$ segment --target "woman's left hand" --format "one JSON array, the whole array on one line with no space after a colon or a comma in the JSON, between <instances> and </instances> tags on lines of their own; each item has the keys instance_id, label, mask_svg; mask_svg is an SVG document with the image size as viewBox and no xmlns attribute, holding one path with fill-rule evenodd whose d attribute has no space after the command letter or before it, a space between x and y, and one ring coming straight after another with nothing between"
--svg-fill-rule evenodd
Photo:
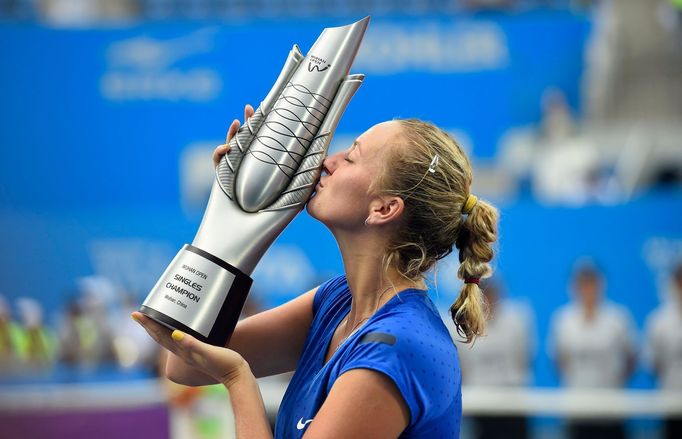
<instances>
[{"instance_id":1,"label":"woman's left hand","mask_svg":"<svg viewBox=\"0 0 682 439\"><path fill-rule=\"evenodd\" d=\"M228 387L243 374L250 373L249 365L240 354L230 349L211 345L200 341L190 335L178 330L171 330L139 312L134 312L131 317L142 325L151 337L159 344L183 360L189 365L208 375Z\"/></svg>"}]
</instances>

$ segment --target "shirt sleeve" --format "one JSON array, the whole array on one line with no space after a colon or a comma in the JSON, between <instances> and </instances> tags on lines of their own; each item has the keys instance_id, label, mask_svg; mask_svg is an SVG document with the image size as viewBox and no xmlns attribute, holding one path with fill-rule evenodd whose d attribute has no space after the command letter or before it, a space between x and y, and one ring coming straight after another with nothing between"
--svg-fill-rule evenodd
<instances>
[{"instance_id":1,"label":"shirt sleeve","mask_svg":"<svg viewBox=\"0 0 682 439\"><path fill-rule=\"evenodd\" d=\"M415 320L404 320L404 326L391 327L378 324L367 330L344 356L340 362L338 376L352 369L367 369L381 373L389 378L395 385L402 397L410 413L410 422L407 429L418 428L444 416L457 416L456 410L462 410L458 397L461 386L461 378L460 367L455 346L443 326L442 332L435 331L423 332L424 328Z\"/></svg>"},{"instance_id":2,"label":"shirt sleeve","mask_svg":"<svg viewBox=\"0 0 682 439\"><path fill-rule=\"evenodd\" d=\"M328 298L336 292L337 292L339 287L346 282L345 275L339 275L328 280L321 284L318 288L315 294L313 301L313 315L317 315L318 312L323 303L328 302Z\"/></svg>"},{"instance_id":3,"label":"shirt sleeve","mask_svg":"<svg viewBox=\"0 0 682 439\"><path fill-rule=\"evenodd\" d=\"M339 376L348 371L355 369L367 369L379 372L387 376L396 386L403 398L410 412L410 427L421 417L424 405L420 403L421 389L411 370L402 359L399 349L392 345L382 342L365 342L355 347L340 369Z\"/></svg>"}]
</instances>

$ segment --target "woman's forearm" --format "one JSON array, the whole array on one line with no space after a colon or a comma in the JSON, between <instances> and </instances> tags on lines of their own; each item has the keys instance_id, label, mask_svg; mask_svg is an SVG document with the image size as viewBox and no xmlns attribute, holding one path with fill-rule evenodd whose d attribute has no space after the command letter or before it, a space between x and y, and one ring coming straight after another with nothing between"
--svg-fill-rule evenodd
<instances>
[{"instance_id":1,"label":"woman's forearm","mask_svg":"<svg viewBox=\"0 0 682 439\"><path fill-rule=\"evenodd\" d=\"M271 430L258 384L247 363L240 372L227 379L223 383L228 390L234 414L236 429L236 435L237 439L272 439L273 435Z\"/></svg>"}]
</instances>

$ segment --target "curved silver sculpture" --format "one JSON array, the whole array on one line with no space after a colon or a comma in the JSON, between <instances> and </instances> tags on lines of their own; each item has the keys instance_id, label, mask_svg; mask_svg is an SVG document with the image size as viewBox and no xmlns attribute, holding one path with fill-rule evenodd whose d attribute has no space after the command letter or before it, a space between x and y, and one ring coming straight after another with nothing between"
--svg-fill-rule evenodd
<instances>
[{"instance_id":1,"label":"curved silver sculpture","mask_svg":"<svg viewBox=\"0 0 682 439\"><path fill-rule=\"evenodd\" d=\"M213 345L226 345L235 327L252 282L250 276L258 262L277 236L303 208L314 190L331 138L346 107L365 77L361 74L348 74L369 22L367 17L353 24L324 30L306 56L294 45L273 87L252 116L240 128L230 143L231 149L220 161L203 220L191 245L185 245L172 261L141 306L140 311L169 327L182 330Z\"/></svg>"}]
</instances>

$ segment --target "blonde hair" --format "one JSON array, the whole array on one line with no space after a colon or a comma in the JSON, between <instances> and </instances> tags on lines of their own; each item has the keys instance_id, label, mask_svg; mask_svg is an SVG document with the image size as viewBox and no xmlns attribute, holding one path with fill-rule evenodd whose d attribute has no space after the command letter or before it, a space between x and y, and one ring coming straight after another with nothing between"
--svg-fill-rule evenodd
<instances>
[{"instance_id":1,"label":"blonde hair","mask_svg":"<svg viewBox=\"0 0 682 439\"><path fill-rule=\"evenodd\" d=\"M402 135L398 137L398 144L385 162L389 164L376 182L381 192L401 197L405 203L405 210L398 229L388 247L384 260L385 268L392 265L405 277L413 281L422 281L425 272L434 267L435 263L451 253L454 245L459 251L460 265L457 274L460 279L481 279L491 276L492 270L489 263L493 257L492 243L497 240L498 211L489 203L479 199L468 214L463 214L463 208L470 194L472 171L469 161L462 149L454 139L433 124L416 119L396 119L402 129ZM469 342L484 332L486 317L485 307L481 291L476 283L465 283L450 310L451 315L459 334ZM436 153L438 157L436 166L432 166Z\"/></svg>"}]
</instances>

